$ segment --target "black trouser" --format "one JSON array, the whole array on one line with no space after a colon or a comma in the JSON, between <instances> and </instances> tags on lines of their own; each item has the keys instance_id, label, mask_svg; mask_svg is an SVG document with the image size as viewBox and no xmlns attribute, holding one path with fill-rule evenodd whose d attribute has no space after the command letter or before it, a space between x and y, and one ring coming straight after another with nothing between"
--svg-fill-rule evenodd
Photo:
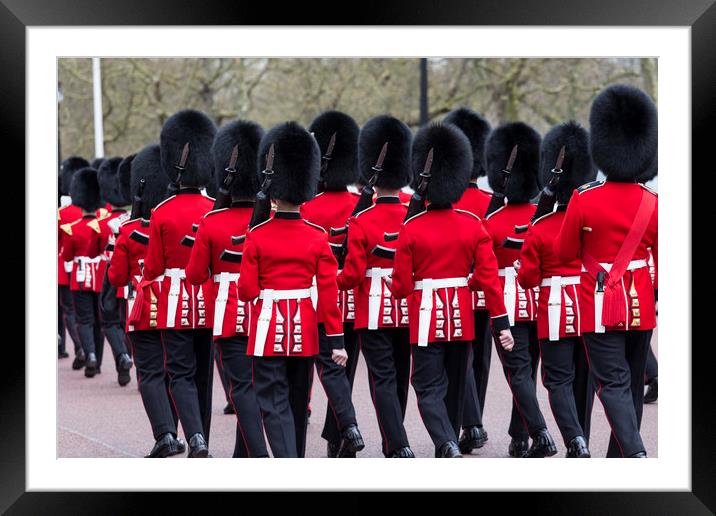
<instances>
[{"instance_id":1,"label":"black trouser","mask_svg":"<svg viewBox=\"0 0 716 516\"><path fill-rule=\"evenodd\" d=\"M574 360L575 356L574 348L582 346L579 337L563 338L557 341L551 341L547 339L540 339L539 343L542 361L542 382L548 392L548 397L551 409L566 447L572 439L578 436L583 436L584 432L580 424L575 396L574 383L576 370Z\"/></svg>"},{"instance_id":2,"label":"black trouser","mask_svg":"<svg viewBox=\"0 0 716 516\"><path fill-rule=\"evenodd\" d=\"M594 398L594 385L589 372L589 366L584 345L580 337L579 344L573 347L574 379L572 384L578 419L580 426L584 433L583 435L588 445L590 438L591 420Z\"/></svg>"},{"instance_id":3,"label":"black trouser","mask_svg":"<svg viewBox=\"0 0 716 516\"><path fill-rule=\"evenodd\" d=\"M650 382L658 376L658 364L656 356L655 356L652 348L650 344L647 356L645 374L645 384Z\"/></svg>"},{"instance_id":4,"label":"black trouser","mask_svg":"<svg viewBox=\"0 0 716 516\"><path fill-rule=\"evenodd\" d=\"M262 415L267 437L274 457L281 458L304 457L308 419L308 407L313 373L314 357L254 357L254 384L256 395Z\"/></svg>"},{"instance_id":5,"label":"black trouser","mask_svg":"<svg viewBox=\"0 0 716 516\"><path fill-rule=\"evenodd\" d=\"M322 437L330 442L337 444L341 441L341 431L349 425L357 424L355 412L351 397L352 391L352 382L348 376L349 363L344 367L337 364L332 360L332 349L330 343L330 339L326 337L325 326L321 322L318 326L319 332L319 353L315 358L316 371L326 394L327 399L326 420ZM346 338L344 345L350 361L354 361L353 367L354 372L358 354L354 350L354 342L350 344L351 349L350 353ZM333 421L329 429L329 420Z\"/></svg>"},{"instance_id":6,"label":"black trouser","mask_svg":"<svg viewBox=\"0 0 716 516\"><path fill-rule=\"evenodd\" d=\"M75 355L76 356L82 348L78 330L72 293L69 286L58 286L58 297L61 319L58 323L58 329L60 324L69 334L73 342ZM61 350L65 350L65 330L60 331L61 343L60 342Z\"/></svg>"},{"instance_id":7,"label":"black trouser","mask_svg":"<svg viewBox=\"0 0 716 516\"><path fill-rule=\"evenodd\" d=\"M229 392L229 385L219 356L220 352L219 347L217 346L215 340L215 360L217 371L218 371L227 404L231 403Z\"/></svg>"},{"instance_id":8,"label":"black trouser","mask_svg":"<svg viewBox=\"0 0 716 516\"><path fill-rule=\"evenodd\" d=\"M187 439L196 433L202 433L208 444L210 431L213 376L213 342L211 329L197 329L195 330L161 330L161 337L165 353L167 373L169 377L169 391Z\"/></svg>"},{"instance_id":9,"label":"black trouser","mask_svg":"<svg viewBox=\"0 0 716 516\"><path fill-rule=\"evenodd\" d=\"M160 332L147 330L130 332L128 335L134 349L134 358L137 374L137 380L142 401L152 429L155 440L167 432L177 435L177 419L169 398L167 377L164 367L164 352L161 340Z\"/></svg>"},{"instance_id":10,"label":"black trouser","mask_svg":"<svg viewBox=\"0 0 716 516\"><path fill-rule=\"evenodd\" d=\"M247 355L248 337L242 336L236 336L228 338L220 338L215 341L219 362L228 386L229 399L235 411L237 419L237 440L235 446L234 457L264 457L268 456L265 442L260 410L253 385L253 357Z\"/></svg>"},{"instance_id":11,"label":"black trouser","mask_svg":"<svg viewBox=\"0 0 716 516\"><path fill-rule=\"evenodd\" d=\"M347 352L348 358L345 368L345 374L349 383L351 394L352 390L360 352L358 346L353 323L344 323L344 346ZM331 411L329 406L326 411L326 415L323 430L321 436L330 443L338 444L342 438L337 419Z\"/></svg>"},{"instance_id":12,"label":"black trouser","mask_svg":"<svg viewBox=\"0 0 716 516\"><path fill-rule=\"evenodd\" d=\"M86 355L90 353L95 353L99 365L101 351L104 346L104 338L98 321L99 315L98 298L98 294L90 290L78 290L72 292L73 301L78 333L82 348Z\"/></svg>"},{"instance_id":13,"label":"black trouser","mask_svg":"<svg viewBox=\"0 0 716 516\"><path fill-rule=\"evenodd\" d=\"M469 342L432 342L425 346L412 346L413 369L412 384L416 394L419 411L424 424L437 450L440 446L449 441L457 442L463 413Z\"/></svg>"},{"instance_id":14,"label":"black trouser","mask_svg":"<svg viewBox=\"0 0 716 516\"><path fill-rule=\"evenodd\" d=\"M105 273L102 286L102 291L99 297L100 319L101 328L103 333L110 345L115 361L115 365L118 366L118 357L122 354L127 354L126 337L122 323L120 308L121 301L117 297L117 289L109 283L107 271ZM99 352L97 357L98 359L98 365L101 365L103 352Z\"/></svg>"},{"instance_id":15,"label":"black trouser","mask_svg":"<svg viewBox=\"0 0 716 516\"><path fill-rule=\"evenodd\" d=\"M484 409L490 367L492 344L489 310L476 310L474 314L475 328L475 338L472 342L470 355L468 359L468 374L466 380L465 401L462 426L466 427L471 426L482 426L482 417Z\"/></svg>"},{"instance_id":16,"label":"black trouser","mask_svg":"<svg viewBox=\"0 0 716 516\"><path fill-rule=\"evenodd\" d=\"M362 329L356 330L359 346L365 359L368 371L369 389L375 409L382 439L382 449L385 457L397 449L410 446L403 423L405 416L410 378L410 354L409 329L405 328L389 329L372 330Z\"/></svg>"},{"instance_id":17,"label":"black trouser","mask_svg":"<svg viewBox=\"0 0 716 516\"><path fill-rule=\"evenodd\" d=\"M590 366L590 371L596 387L597 395L602 403L609 423L612 430L607 457L627 457L645 450L639 431L642 416L644 391L643 384L646 359L653 330L639 331L630 331L608 331L604 333L585 333L584 338Z\"/></svg>"},{"instance_id":18,"label":"black trouser","mask_svg":"<svg viewBox=\"0 0 716 516\"><path fill-rule=\"evenodd\" d=\"M510 328L514 339L514 346L511 352L504 351L498 340L494 343L502 364L504 373L513 396L512 416L508 433L514 439L526 441L529 436L533 436L537 431L545 429L546 425L539 406L536 393L536 371L539 354L539 343L536 337L536 330L535 323L529 322L519 322ZM533 359L535 350L537 355L537 360ZM531 340L534 335L535 339L534 346Z\"/></svg>"}]
</instances>

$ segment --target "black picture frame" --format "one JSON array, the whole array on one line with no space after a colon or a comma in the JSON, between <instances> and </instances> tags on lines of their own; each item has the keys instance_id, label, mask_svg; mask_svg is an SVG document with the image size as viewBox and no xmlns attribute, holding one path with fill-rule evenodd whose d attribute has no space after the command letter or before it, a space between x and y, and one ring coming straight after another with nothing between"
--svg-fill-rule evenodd
<instances>
[{"instance_id":1,"label":"black picture frame","mask_svg":"<svg viewBox=\"0 0 716 516\"><path fill-rule=\"evenodd\" d=\"M18 206L6 207L7 228L13 227L13 254L5 257L2 279L4 289L17 297L26 289L18 270L30 273L25 266L24 239L18 239L18 221L23 221L25 190L24 171L25 127L26 99L25 95L26 45L25 30L27 26L100 25L278 25L301 23L312 25L514 25L691 26L692 50L692 170L713 171L709 156L709 128L716 115L716 7L713 0L666 1L588 0L542 0L538 2L507 0L451 0L424 2L414 0L367 2L348 10L338 2L223 2L216 0L121 0L0 0L0 123L3 128L0 146L3 157L15 158L14 173L3 174L4 192L11 192ZM708 514L716 512L716 432L713 425L714 406L712 338L692 347L692 492L586 493L534 493L510 494L509 509L528 504L531 513L568 514L664 514ZM0 511L10 514L45 514L144 513L152 506L147 494L91 493L25 493L25 375L24 326L11 327L9 321L24 320L24 312L3 316L0 385ZM710 235L703 221L713 220L714 208L704 199L709 189L692 190L693 206L708 206L699 217L697 207L693 213L693 234ZM161 513L190 508L187 495L163 495ZM351 494L340 503L351 506L351 512L372 510L372 502L362 494ZM693 321L708 320L709 305L693 302ZM690 321L684 321L684 342L678 344L687 349L690 337L698 343ZM223 505L214 492L191 496L193 503L211 497L214 508ZM481 494L480 506L495 508L497 494ZM14 302L14 310L20 312L25 303ZM247 505L258 503L242 494ZM319 505L311 500L309 507L319 511ZM687 181L689 171L679 171ZM709 256L692 251L695 257ZM419 504L422 496L413 495Z\"/></svg>"}]
</instances>

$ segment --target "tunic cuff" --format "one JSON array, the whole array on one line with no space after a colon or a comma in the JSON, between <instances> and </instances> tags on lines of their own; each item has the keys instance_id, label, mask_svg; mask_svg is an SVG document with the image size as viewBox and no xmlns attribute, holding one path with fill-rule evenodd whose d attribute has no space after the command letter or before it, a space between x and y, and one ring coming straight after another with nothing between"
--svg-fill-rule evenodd
<instances>
[{"instance_id":1,"label":"tunic cuff","mask_svg":"<svg viewBox=\"0 0 716 516\"><path fill-rule=\"evenodd\" d=\"M493 330L497 332L504 330L511 328L510 327L509 319L507 314L497 316L491 318L492 322Z\"/></svg>"},{"instance_id":2,"label":"tunic cuff","mask_svg":"<svg viewBox=\"0 0 716 516\"><path fill-rule=\"evenodd\" d=\"M331 350L332 349L344 349L344 337L343 333L338 335L326 335Z\"/></svg>"}]
</instances>

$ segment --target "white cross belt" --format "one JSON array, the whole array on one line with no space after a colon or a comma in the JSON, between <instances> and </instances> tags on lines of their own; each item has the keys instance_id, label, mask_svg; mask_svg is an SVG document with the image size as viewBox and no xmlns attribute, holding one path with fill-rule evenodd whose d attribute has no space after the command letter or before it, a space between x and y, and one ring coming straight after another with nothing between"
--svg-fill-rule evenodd
<instances>
[{"instance_id":1,"label":"white cross belt","mask_svg":"<svg viewBox=\"0 0 716 516\"><path fill-rule=\"evenodd\" d=\"M167 328L172 328L175 326L176 310L180 293L181 281L186 278L185 270L180 268L166 268L163 275L170 278L170 286L168 294L167 323L166 322Z\"/></svg>"},{"instance_id":2,"label":"white cross belt","mask_svg":"<svg viewBox=\"0 0 716 516\"><path fill-rule=\"evenodd\" d=\"M467 277L454 277L456 278L425 279L415 282L414 287L417 290L422 290L419 318L418 343L419 346L427 346L429 333L433 310L433 295L434 291L441 288L464 287L468 285Z\"/></svg>"},{"instance_id":3,"label":"white cross belt","mask_svg":"<svg viewBox=\"0 0 716 516\"><path fill-rule=\"evenodd\" d=\"M569 285L576 285L580 284L580 276L554 276L543 279L540 285L543 287L550 287L550 292L548 300L548 317L549 341L555 341L559 340L560 321L562 301L562 287Z\"/></svg>"},{"instance_id":4,"label":"white cross belt","mask_svg":"<svg viewBox=\"0 0 716 516\"><path fill-rule=\"evenodd\" d=\"M222 332L224 315L228 298L229 287L231 283L236 283L239 278L239 273L222 272L213 276L213 281L219 284L217 295L215 302L213 328L213 336L219 336Z\"/></svg>"},{"instance_id":5,"label":"white cross belt","mask_svg":"<svg viewBox=\"0 0 716 516\"><path fill-rule=\"evenodd\" d=\"M366 270L365 276L370 279L368 317L368 329L373 330L378 329L378 324L380 312L382 295L382 284L383 278L390 276L393 272L393 268L387 268L373 267Z\"/></svg>"},{"instance_id":6,"label":"white cross belt","mask_svg":"<svg viewBox=\"0 0 716 516\"><path fill-rule=\"evenodd\" d=\"M304 289L281 290L267 289L260 290L259 299L263 300L262 307L258 318L254 351L254 356L263 356L265 344L273 313L273 306L275 301L290 299L301 299L310 298L311 294L311 288Z\"/></svg>"}]
</instances>

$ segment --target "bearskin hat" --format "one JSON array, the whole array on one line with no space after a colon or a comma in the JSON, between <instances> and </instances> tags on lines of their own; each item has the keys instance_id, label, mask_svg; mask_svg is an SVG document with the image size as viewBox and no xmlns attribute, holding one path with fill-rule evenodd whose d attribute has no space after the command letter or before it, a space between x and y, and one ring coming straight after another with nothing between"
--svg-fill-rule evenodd
<instances>
[{"instance_id":1,"label":"bearskin hat","mask_svg":"<svg viewBox=\"0 0 716 516\"><path fill-rule=\"evenodd\" d=\"M256 173L258 152L261 139L264 135L264 129L255 122L246 120L237 120L226 125L217 132L212 147L212 153L214 168L214 185L216 190L221 187L228 173L226 169L229 165L231 156L234 146L238 146L237 160L235 164L236 172L231 188L231 198L253 198L259 189L259 179Z\"/></svg>"},{"instance_id":2,"label":"bearskin hat","mask_svg":"<svg viewBox=\"0 0 716 516\"><path fill-rule=\"evenodd\" d=\"M91 163L89 166L92 168L96 169L94 170L99 170L100 167L105 160L105 158L95 158Z\"/></svg>"},{"instance_id":3,"label":"bearskin hat","mask_svg":"<svg viewBox=\"0 0 716 516\"><path fill-rule=\"evenodd\" d=\"M119 186L119 191L124 200L123 204L126 205L130 204L132 200L131 191L131 164L136 154L132 154L122 159L119 165L117 174Z\"/></svg>"},{"instance_id":4,"label":"bearskin hat","mask_svg":"<svg viewBox=\"0 0 716 516\"><path fill-rule=\"evenodd\" d=\"M74 173L83 168L90 167L89 163L83 158L76 156L71 156L62 161L60 171L60 178L59 185L61 195L68 195L70 190L71 183Z\"/></svg>"},{"instance_id":5,"label":"bearskin hat","mask_svg":"<svg viewBox=\"0 0 716 516\"><path fill-rule=\"evenodd\" d=\"M637 177L636 181L640 183L646 183L650 181L658 176L658 152L653 159L649 166L644 173Z\"/></svg>"},{"instance_id":6,"label":"bearskin hat","mask_svg":"<svg viewBox=\"0 0 716 516\"><path fill-rule=\"evenodd\" d=\"M366 185L374 173L372 169L378 158L384 143L388 143L387 153L382 166L382 170L378 175L376 186L389 189L398 189L410 184L412 177L411 148L412 142L412 132L403 122L389 115L382 115L370 119L362 128L359 133L358 154L360 181Z\"/></svg>"},{"instance_id":7,"label":"bearskin hat","mask_svg":"<svg viewBox=\"0 0 716 516\"><path fill-rule=\"evenodd\" d=\"M463 107L455 110L449 113L444 120L443 123L456 125L463 132L468 139L470 143L472 151L473 165L471 173L471 178L473 180L486 175L486 168L484 162L485 142L491 130L491 125L482 115L468 108Z\"/></svg>"},{"instance_id":8,"label":"bearskin hat","mask_svg":"<svg viewBox=\"0 0 716 516\"><path fill-rule=\"evenodd\" d=\"M142 202L141 217L145 219L149 219L151 215L151 210L165 198L167 187L170 181L168 177L163 171L161 167L161 159L160 146L157 144L150 144L137 153L131 164L131 194L132 200L138 194L141 179L145 179L145 185L142 196Z\"/></svg>"},{"instance_id":9,"label":"bearskin hat","mask_svg":"<svg viewBox=\"0 0 716 516\"><path fill-rule=\"evenodd\" d=\"M102 202L97 171L90 167L85 167L76 172L73 177L70 188L70 194L73 204L88 212L94 212L102 206Z\"/></svg>"},{"instance_id":10,"label":"bearskin hat","mask_svg":"<svg viewBox=\"0 0 716 516\"><path fill-rule=\"evenodd\" d=\"M322 178L325 184L326 190L341 190L358 180L358 165L357 160L359 127L353 118L346 114L338 111L327 111L315 118L307 130L313 133L318 143L322 156L326 154L331 138L335 133L335 144L331 155Z\"/></svg>"},{"instance_id":11,"label":"bearskin hat","mask_svg":"<svg viewBox=\"0 0 716 516\"><path fill-rule=\"evenodd\" d=\"M609 180L619 182L633 182L648 170L657 155L658 133L657 109L649 96L636 87L625 85L613 85L602 91L592 103L590 115L591 150L594 162Z\"/></svg>"},{"instance_id":12,"label":"bearskin hat","mask_svg":"<svg viewBox=\"0 0 716 516\"><path fill-rule=\"evenodd\" d=\"M575 121L569 121L562 124L554 126L545 136L542 141L540 155L540 183L545 186L551 178L551 171L555 166L560 150L564 145L565 151L564 160L561 167L563 171L560 177L556 190L558 202L567 203L575 189L588 182L593 181L596 177L596 169L592 163L589 145L589 133Z\"/></svg>"},{"instance_id":13,"label":"bearskin hat","mask_svg":"<svg viewBox=\"0 0 716 516\"><path fill-rule=\"evenodd\" d=\"M511 122L502 125L492 131L486 140L485 155L488 181L490 186L493 190L505 194L509 202L516 204L528 202L537 195L540 187L538 169L541 137L533 128L523 122ZM511 171L506 193L501 191L503 178L501 171L507 166L510 155L514 145L518 145L517 155Z\"/></svg>"},{"instance_id":14,"label":"bearskin hat","mask_svg":"<svg viewBox=\"0 0 716 516\"><path fill-rule=\"evenodd\" d=\"M468 185L473 164L472 154L468 138L455 125L438 123L428 125L419 130L415 137L412 147L412 167L415 180L424 169L429 152L433 150L432 165L430 171L431 177L429 181L426 193L427 200L433 203L442 204L453 203L459 200Z\"/></svg>"},{"instance_id":15,"label":"bearskin hat","mask_svg":"<svg viewBox=\"0 0 716 516\"><path fill-rule=\"evenodd\" d=\"M320 167L320 151L316 139L304 128L296 122L287 122L275 126L265 134L260 143L257 169L260 182L264 179L261 173L266 167L267 155L272 144L274 145L274 156L272 182L269 192L271 198L285 201L292 204L301 204L311 199L315 196Z\"/></svg>"},{"instance_id":16,"label":"bearskin hat","mask_svg":"<svg viewBox=\"0 0 716 516\"><path fill-rule=\"evenodd\" d=\"M216 131L216 127L211 119L202 112L188 109L177 112L168 119L162 128L160 136L160 147L162 168L171 181L176 181L179 170L176 168L180 163L185 144L189 144L188 158L181 173L181 185L192 187L205 187L212 178L212 171L211 148Z\"/></svg>"},{"instance_id":17,"label":"bearskin hat","mask_svg":"<svg viewBox=\"0 0 716 516\"><path fill-rule=\"evenodd\" d=\"M100 186L101 195L103 200L114 206L121 206L125 204L125 200L120 191L119 184L118 171L119 165L122 161L122 157L113 157L107 159L103 162L98 170L98 179Z\"/></svg>"}]
</instances>

